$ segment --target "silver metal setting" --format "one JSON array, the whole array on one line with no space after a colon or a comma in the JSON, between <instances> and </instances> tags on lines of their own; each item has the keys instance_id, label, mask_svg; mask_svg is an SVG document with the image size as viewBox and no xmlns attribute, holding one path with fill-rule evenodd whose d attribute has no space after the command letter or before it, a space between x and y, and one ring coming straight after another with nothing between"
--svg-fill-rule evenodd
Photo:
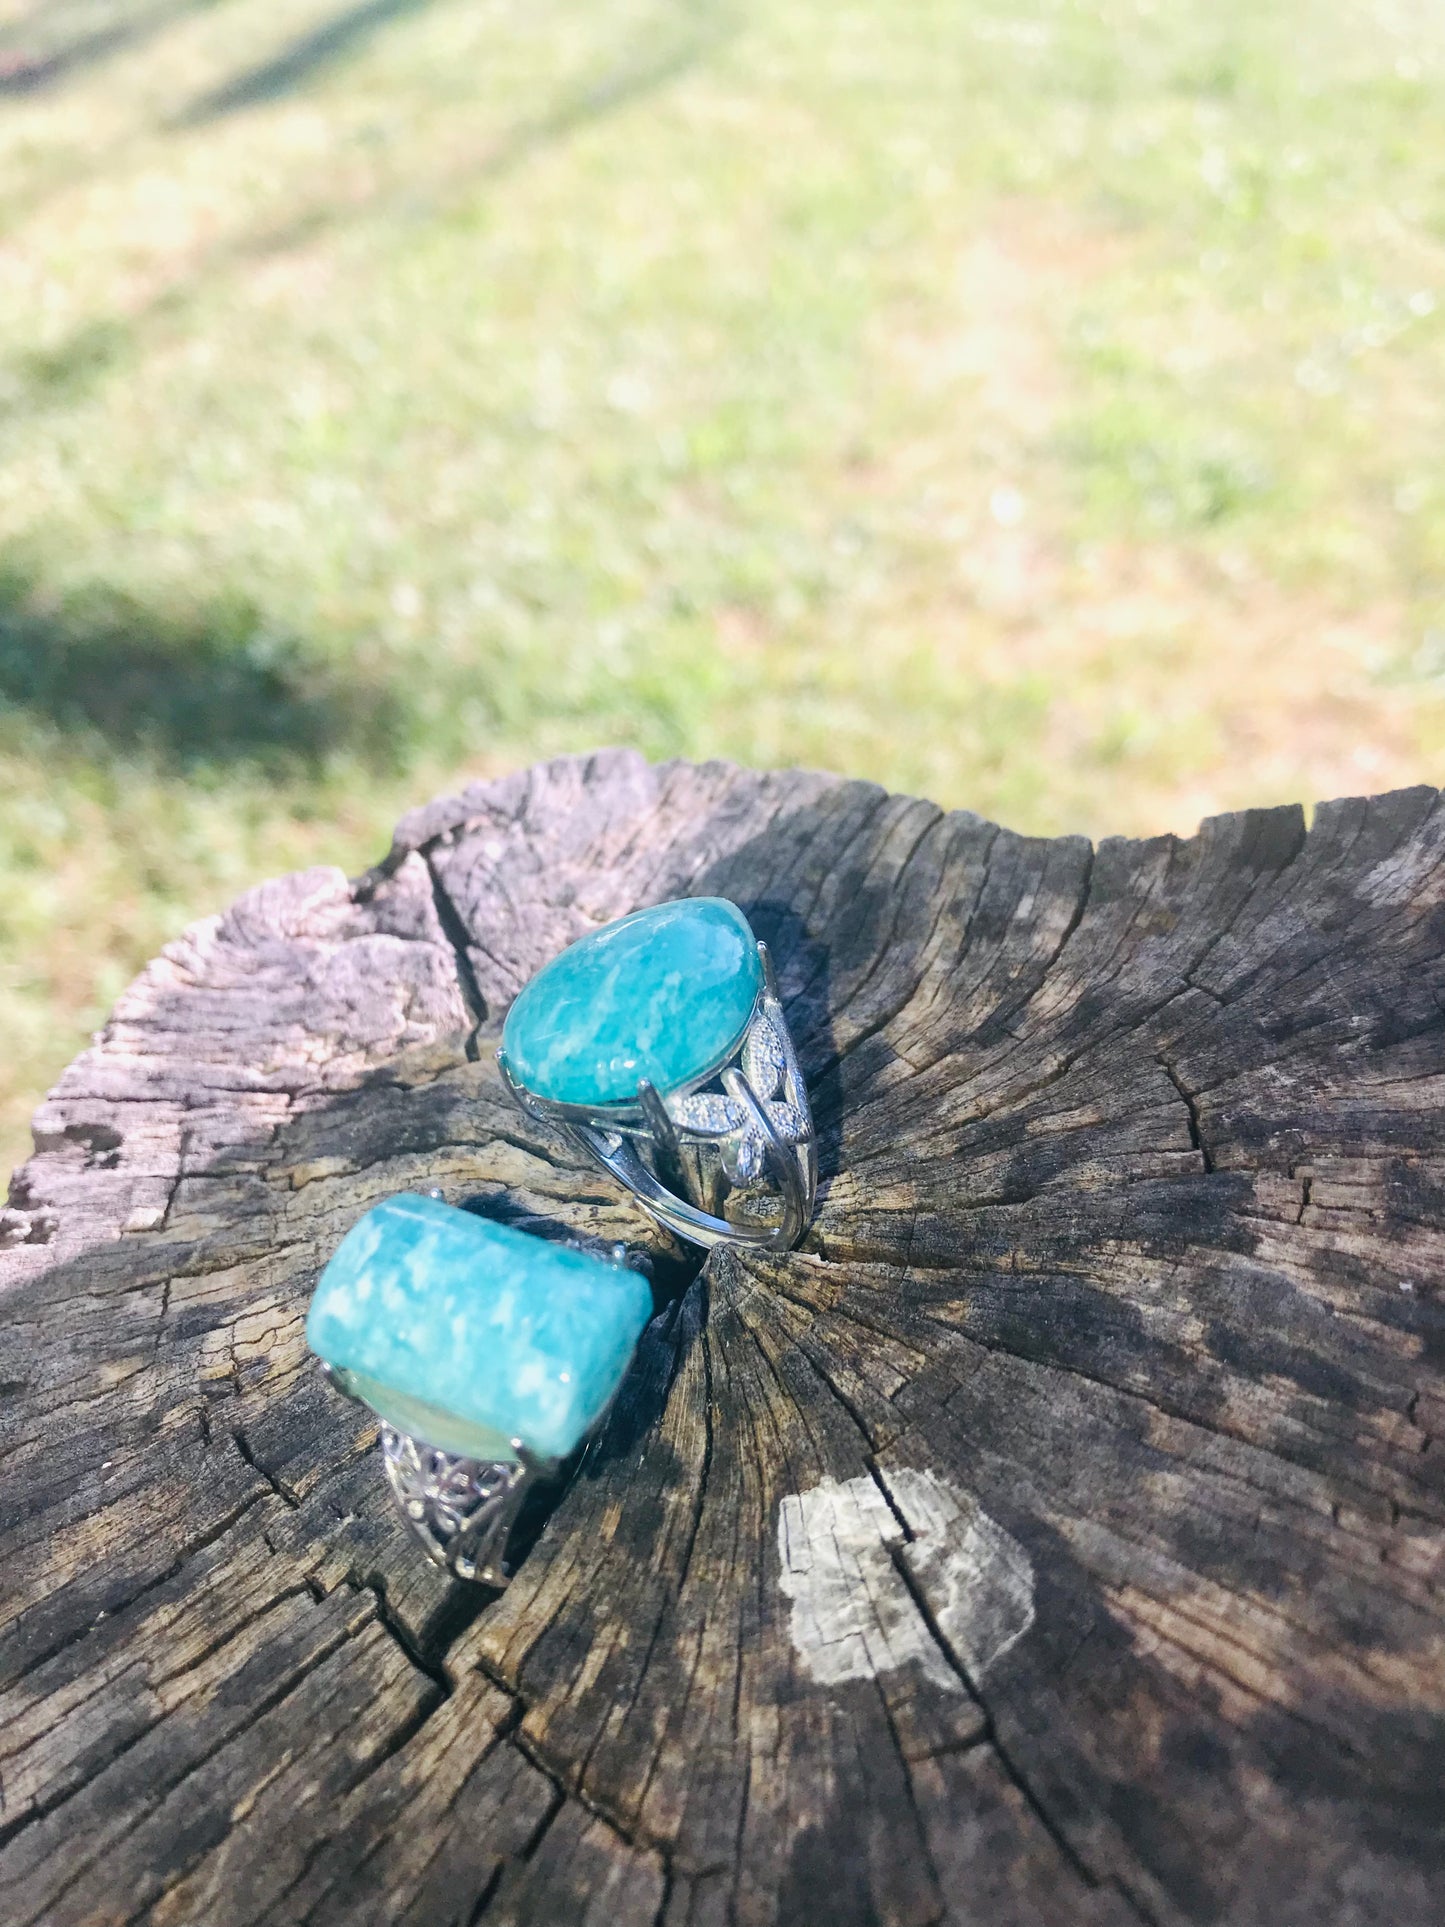
<instances>
[{"instance_id":1,"label":"silver metal setting","mask_svg":"<svg viewBox=\"0 0 1445 1927\"><path fill-rule=\"evenodd\" d=\"M661 1096L646 1079L639 1083L635 1101L602 1107L575 1106L538 1097L514 1076L501 1049L497 1058L507 1088L526 1115L569 1136L593 1161L631 1192L660 1223L686 1241L708 1247L727 1242L783 1251L798 1243L813 1216L817 1183L816 1139L805 1085L782 1010L768 947L758 942L764 982L746 1029L724 1058L682 1088Z\"/></svg>"},{"instance_id":2,"label":"silver metal setting","mask_svg":"<svg viewBox=\"0 0 1445 1927\"><path fill-rule=\"evenodd\" d=\"M512 1573L505 1560L507 1542L531 1482L552 1469L532 1457L517 1439L510 1442L517 1455L516 1461L484 1462L445 1452L383 1424L381 1439L386 1478L400 1511L430 1560L457 1578L499 1589L506 1587Z\"/></svg>"},{"instance_id":3,"label":"silver metal setting","mask_svg":"<svg viewBox=\"0 0 1445 1927\"><path fill-rule=\"evenodd\" d=\"M483 1461L448 1452L404 1433L382 1420L381 1443L386 1478L393 1497L410 1530L431 1562L458 1578L503 1590L513 1574L506 1560L507 1543L529 1489L536 1481L556 1476L556 1463L533 1456L519 1439L509 1439L515 1460ZM321 1360L320 1371L333 1388L353 1403L366 1404L348 1385L347 1375Z\"/></svg>"}]
</instances>

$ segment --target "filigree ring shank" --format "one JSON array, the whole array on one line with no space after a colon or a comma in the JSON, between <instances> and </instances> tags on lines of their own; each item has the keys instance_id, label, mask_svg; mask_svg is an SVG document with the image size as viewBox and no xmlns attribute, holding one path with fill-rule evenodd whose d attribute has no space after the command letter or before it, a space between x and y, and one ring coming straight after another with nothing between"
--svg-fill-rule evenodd
<instances>
[{"instance_id":1,"label":"filigree ring shank","mask_svg":"<svg viewBox=\"0 0 1445 1927\"><path fill-rule=\"evenodd\" d=\"M517 1438L509 1441L516 1459L501 1461L478 1460L436 1448L384 1422L380 1434L387 1483L403 1519L430 1561L455 1577L501 1590L513 1576L506 1560L507 1543L528 1492L537 1480L556 1476L556 1463L535 1457ZM348 1386L345 1377L322 1361L321 1372L334 1389L353 1402L364 1404Z\"/></svg>"},{"instance_id":2,"label":"filigree ring shank","mask_svg":"<svg viewBox=\"0 0 1445 1927\"><path fill-rule=\"evenodd\" d=\"M483 1462L436 1449L388 1426L383 1426L382 1445L387 1480L402 1515L430 1560L457 1578L500 1589L506 1586L512 1574L505 1558L507 1542L531 1482L547 1470L516 1441L517 1461Z\"/></svg>"}]
</instances>

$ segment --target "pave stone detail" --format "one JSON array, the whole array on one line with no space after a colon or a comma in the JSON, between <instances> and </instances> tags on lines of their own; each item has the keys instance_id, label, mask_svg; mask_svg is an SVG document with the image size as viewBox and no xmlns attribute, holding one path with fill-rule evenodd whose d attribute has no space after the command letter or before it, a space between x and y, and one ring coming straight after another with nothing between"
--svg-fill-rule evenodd
<instances>
[{"instance_id":1,"label":"pave stone detail","mask_svg":"<svg viewBox=\"0 0 1445 1927\"><path fill-rule=\"evenodd\" d=\"M747 1080L759 1097L766 1099L775 1096L783 1080L787 1059L783 1043L773 1023L765 1016L760 1016L750 1029L743 1048L742 1065Z\"/></svg>"}]
</instances>

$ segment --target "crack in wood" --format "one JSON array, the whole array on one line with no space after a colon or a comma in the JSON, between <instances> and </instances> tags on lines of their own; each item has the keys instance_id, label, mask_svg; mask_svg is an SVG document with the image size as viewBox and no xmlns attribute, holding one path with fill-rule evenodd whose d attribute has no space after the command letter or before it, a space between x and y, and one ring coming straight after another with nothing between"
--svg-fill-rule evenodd
<instances>
[{"instance_id":1,"label":"crack in wood","mask_svg":"<svg viewBox=\"0 0 1445 1927\"><path fill-rule=\"evenodd\" d=\"M471 1019L471 1027L466 1047L468 1057L475 1060L477 1056L477 1034L488 1019L488 1007L477 980L469 949L471 939L465 922L440 876L431 854L427 853L424 859L429 877L436 918L452 950L460 995Z\"/></svg>"},{"instance_id":2,"label":"crack in wood","mask_svg":"<svg viewBox=\"0 0 1445 1927\"><path fill-rule=\"evenodd\" d=\"M263 1479L271 1490L292 1510L298 1510L302 1502L298 1494L288 1485L257 1459L243 1430L239 1427L232 1430L231 1436L241 1459Z\"/></svg>"},{"instance_id":3,"label":"crack in wood","mask_svg":"<svg viewBox=\"0 0 1445 1927\"><path fill-rule=\"evenodd\" d=\"M174 1580L189 1562L229 1533L255 1506L264 1503L269 1495L264 1491L254 1491L229 1511L208 1530L181 1550L164 1571L144 1581L130 1592L107 1602L101 1618L116 1618L150 1593ZM7 1685L20 1682L90 1636L96 1629L97 1621L87 1620L36 1653L7 1681ZM15 1630L24 1624L25 1616L22 1612L11 1624Z\"/></svg>"},{"instance_id":4,"label":"crack in wood","mask_svg":"<svg viewBox=\"0 0 1445 1927\"><path fill-rule=\"evenodd\" d=\"M900 1542L888 1548L892 1564L946 1666L951 1669L986 1723L981 1741L991 1745L1009 1779L1025 1799L1063 1859L1088 1887L1098 1886L1098 1878L1084 1863L1000 1742L995 1721L979 1685L944 1632L917 1572L906 1556L906 1549L916 1541L915 1530L874 1451L871 1431L851 1401L839 1389L810 1350L802 1354L857 1429L865 1447L864 1465L899 1528ZM885 1697L880 1695L918 1828L919 1836L940 1894L943 1890L927 1843L927 1830L917 1804L911 1765L899 1739L897 1727ZM1133 1907L1136 1916L1147 1923L1151 1917L1141 1908Z\"/></svg>"},{"instance_id":5,"label":"crack in wood","mask_svg":"<svg viewBox=\"0 0 1445 1927\"><path fill-rule=\"evenodd\" d=\"M158 1805L264 1718L363 1629L343 1627L279 1683L257 1697L235 1725L223 1728L210 1748L188 1762L180 1772L170 1777L159 1773L150 1790L152 1804ZM60 1917L54 1910L65 1894L88 1874L104 1847L98 1841L90 1851L71 1843L64 1857L68 1871L35 1914L12 1918L11 1927L34 1927ZM167 1715L117 1748L88 1778L71 1787L52 1811L56 1811L83 1793L92 1780L100 1778L163 1726Z\"/></svg>"},{"instance_id":6,"label":"crack in wood","mask_svg":"<svg viewBox=\"0 0 1445 1927\"><path fill-rule=\"evenodd\" d=\"M1215 1168L1214 1158L1202 1130L1196 1097L1185 1085L1176 1068L1162 1053L1155 1060L1165 1072L1184 1104L1188 1119L1191 1143L1200 1154L1205 1171L1212 1173Z\"/></svg>"},{"instance_id":7,"label":"crack in wood","mask_svg":"<svg viewBox=\"0 0 1445 1927\"><path fill-rule=\"evenodd\" d=\"M896 1548L893 1564L946 1663L952 1668L979 1709L985 1722L985 1738L1012 1785L1016 1788L1066 1864L1086 1887L1095 1888L1101 1880L1078 1854L999 1736L997 1723L985 1694L949 1641L938 1622L932 1603L902 1554L902 1548ZM1152 1916L1133 1895L1124 1894L1133 1913L1149 1927L1155 1927Z\"/></svg>"}]
</instances>

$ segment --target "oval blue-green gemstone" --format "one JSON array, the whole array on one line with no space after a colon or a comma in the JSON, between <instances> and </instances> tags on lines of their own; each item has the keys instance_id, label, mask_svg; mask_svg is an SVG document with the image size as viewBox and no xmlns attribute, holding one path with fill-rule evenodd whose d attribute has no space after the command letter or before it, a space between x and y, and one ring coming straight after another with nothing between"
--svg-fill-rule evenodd
<instances>
[{"instance_id":1,"label":"oval blue-green gemstone","mask_svg":"<svg viewBox=\"0 0 1445 1927\"><path fill-rule=\"evenodd\" d=\"M345 1236L319 1279L307 1317L307 1342L344 1385L396 1428L433 1447L484 1460L512 1460L514 1437L541 1458L564 1458L604 1412L621 1380L652 1308L651 1287L638 1273L419 1195L402 1193L375 1205Z\"/></svg>"},{"instance_id":2,"label":"oval blue-green gemstone","mask_svg":"<svg viewBox=\"0 0 1445 1927\"><path fill-rule=\"evenodd\" d=\"M543 968L521 991L506 1018L502 1044L512 1073L530 1092L554 1102L598 1106L635 1100L639 1080L646 1078L663 1094L701 1077L722 1062L742 1040L763 981L756 940L741 910L722 898L699 898L669 902L627 915L580 939Z\"/></svg>"}]
</instances>

